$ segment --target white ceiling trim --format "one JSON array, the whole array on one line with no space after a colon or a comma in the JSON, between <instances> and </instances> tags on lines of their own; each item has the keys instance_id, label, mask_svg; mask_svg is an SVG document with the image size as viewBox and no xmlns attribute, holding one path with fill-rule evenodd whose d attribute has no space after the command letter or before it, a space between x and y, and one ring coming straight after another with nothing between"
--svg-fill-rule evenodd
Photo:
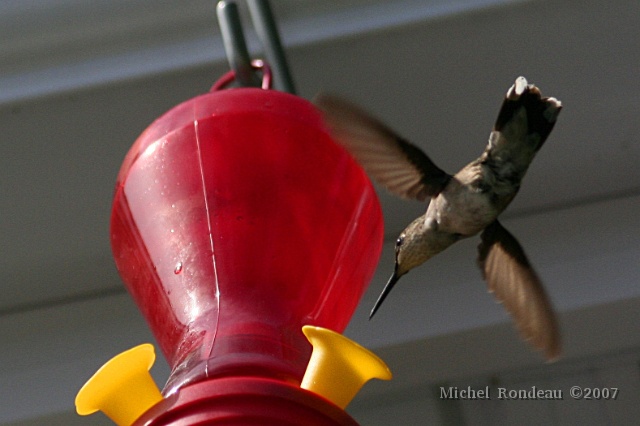
<instances>
[{"instance_id":1,"label":"white ceiling trim","mask_svg":"<svg viewBox=\"0 0 640 426\"><path fill-rule=\"evenodd\" d=\"M160 73L224 61L225 55L215 17L214 0L190 2L187 8L182 2L149 0L129 1L91 1L58 0L54 2L0 2L0 74L0 103L7 103ZM284 45L291 47L395 27L510 3L519 3L527 0L402 0L393 2L381 0L354 0L337 3L328 1L308 2L278 0L272 3L280 24ZM259 51L259 46L250 26L246 25L251 51Z\"/></svg>"}]
</instances>

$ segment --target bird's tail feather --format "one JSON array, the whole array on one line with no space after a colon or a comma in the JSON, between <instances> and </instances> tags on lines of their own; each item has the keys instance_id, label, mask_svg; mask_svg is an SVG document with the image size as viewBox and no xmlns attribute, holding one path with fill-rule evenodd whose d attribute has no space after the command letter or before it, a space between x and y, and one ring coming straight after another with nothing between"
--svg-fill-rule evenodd
<instances>
[{"instance_id":1,"label":"bird's tail feather","mask_svg":"<svg viewBox=\"0 0 640 426\"><path fill-rule=\"evenodd\" d=\"M524 77L519 77L507 92L493 130L503 134L508 133L515 134L519 137L526 137L530 135L537 135L538 137L527 139L536 140L537 144L535 151L539 150L551 132L562 107L561 102L554 97L542 97L540 90L534 84L529 84Z\"/></svg>"}]
</instances>

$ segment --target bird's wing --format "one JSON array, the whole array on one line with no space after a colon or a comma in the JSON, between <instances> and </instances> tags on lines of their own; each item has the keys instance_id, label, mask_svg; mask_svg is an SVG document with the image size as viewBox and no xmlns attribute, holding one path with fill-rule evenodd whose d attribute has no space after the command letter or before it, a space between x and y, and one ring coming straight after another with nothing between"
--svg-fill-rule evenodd
<instances>
[{"instance_id":1,"label":"bird's wing","mask_svg":"<svg viewBox=\"0 0 640 426\"><path fill-rule=\"evenodd\" d=\"M326 123L334 139L345 147L361 165L370 176L391 192L401 197L423 200L440 193L451 177L435 165L419 148L403 139L382 123L355 105L336 97L324 93L315 97L314 102L323 114Z\"/></svg>"},{"instance_id":2,"label":"bird's wing","mask_svg":"<svg viewBox=\"0 0 640 426\"><path fill-rule=\"evenodd\" d=\"M505 307L512 316L522 336L534 346L544 352L548 360L556 359L560 355L561 349L561 344L557 322L554 311L541 282L529 263L523 250L518 242L498 221L494 221L481 235L482 241L479 247L479 254L478 263L488 284L488 288Z\"/></svg>"}]
</instances>

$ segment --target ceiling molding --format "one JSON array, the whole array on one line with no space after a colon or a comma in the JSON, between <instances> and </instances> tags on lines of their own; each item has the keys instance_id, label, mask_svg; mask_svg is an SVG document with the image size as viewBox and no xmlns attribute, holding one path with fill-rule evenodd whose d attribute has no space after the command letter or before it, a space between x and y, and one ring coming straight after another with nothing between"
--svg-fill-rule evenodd
<instances>
[{"instance_id":1,"label":"ceiling molding","mask_svg":"<svg viewBox=\"0 0 640 426\"><path fill-rule=\"evenodd\" d=\"M99 0L90 2L73 0L57 0L46 2L29 1L19 2L4 2L0 4L0 71L0 103L7 103L144 76L224 61L225 57L212 0L189 1L187 8L183 2L148 0ZM292 47L415 23L509 3L519 3L526 0L404 0L392 2L381 0L365 0L300 2L296 0L279 0L272 2L285 45ZM260 49L250 25L244 2L239 2L251 50L256 51Z\"/></svg>"}]
</instances>

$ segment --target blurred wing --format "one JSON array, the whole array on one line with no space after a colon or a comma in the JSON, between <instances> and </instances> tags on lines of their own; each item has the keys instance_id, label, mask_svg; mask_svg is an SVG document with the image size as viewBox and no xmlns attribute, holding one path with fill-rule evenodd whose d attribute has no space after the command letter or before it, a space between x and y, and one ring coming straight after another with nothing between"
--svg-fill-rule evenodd
<instances>
[{"instance_id":1,"label":"blurred wing","mask_svg":"<svg viewBox=\"0 0 640 426\"><path fill-rule=\"evenodd\" d=\"M416 146L404 140L383 124L355 105L330 95L320 94L313 101L323 114L327 125L334 139L345 147L361 165L370 176L391 192L401 197L424 200L439 193L451 177L439 168Z\"/></svg>"},{"instance_id":2,"label":"blurred wing","mask_svg":"<svg viewBox=\"0 0 640 426\"><path fill-rule=\"evenodd\" d=\"M496 220L481 234L482 241L479 247L479 254L478 263L488 284L488 288L505 307L512 316L522 336L534 346L544 352L548 360L553 360L560 356L561 348L559 330L553 309L549 300L539 279L529 263L522 248L515 238Z\"/></svg>"}]
</instances>

